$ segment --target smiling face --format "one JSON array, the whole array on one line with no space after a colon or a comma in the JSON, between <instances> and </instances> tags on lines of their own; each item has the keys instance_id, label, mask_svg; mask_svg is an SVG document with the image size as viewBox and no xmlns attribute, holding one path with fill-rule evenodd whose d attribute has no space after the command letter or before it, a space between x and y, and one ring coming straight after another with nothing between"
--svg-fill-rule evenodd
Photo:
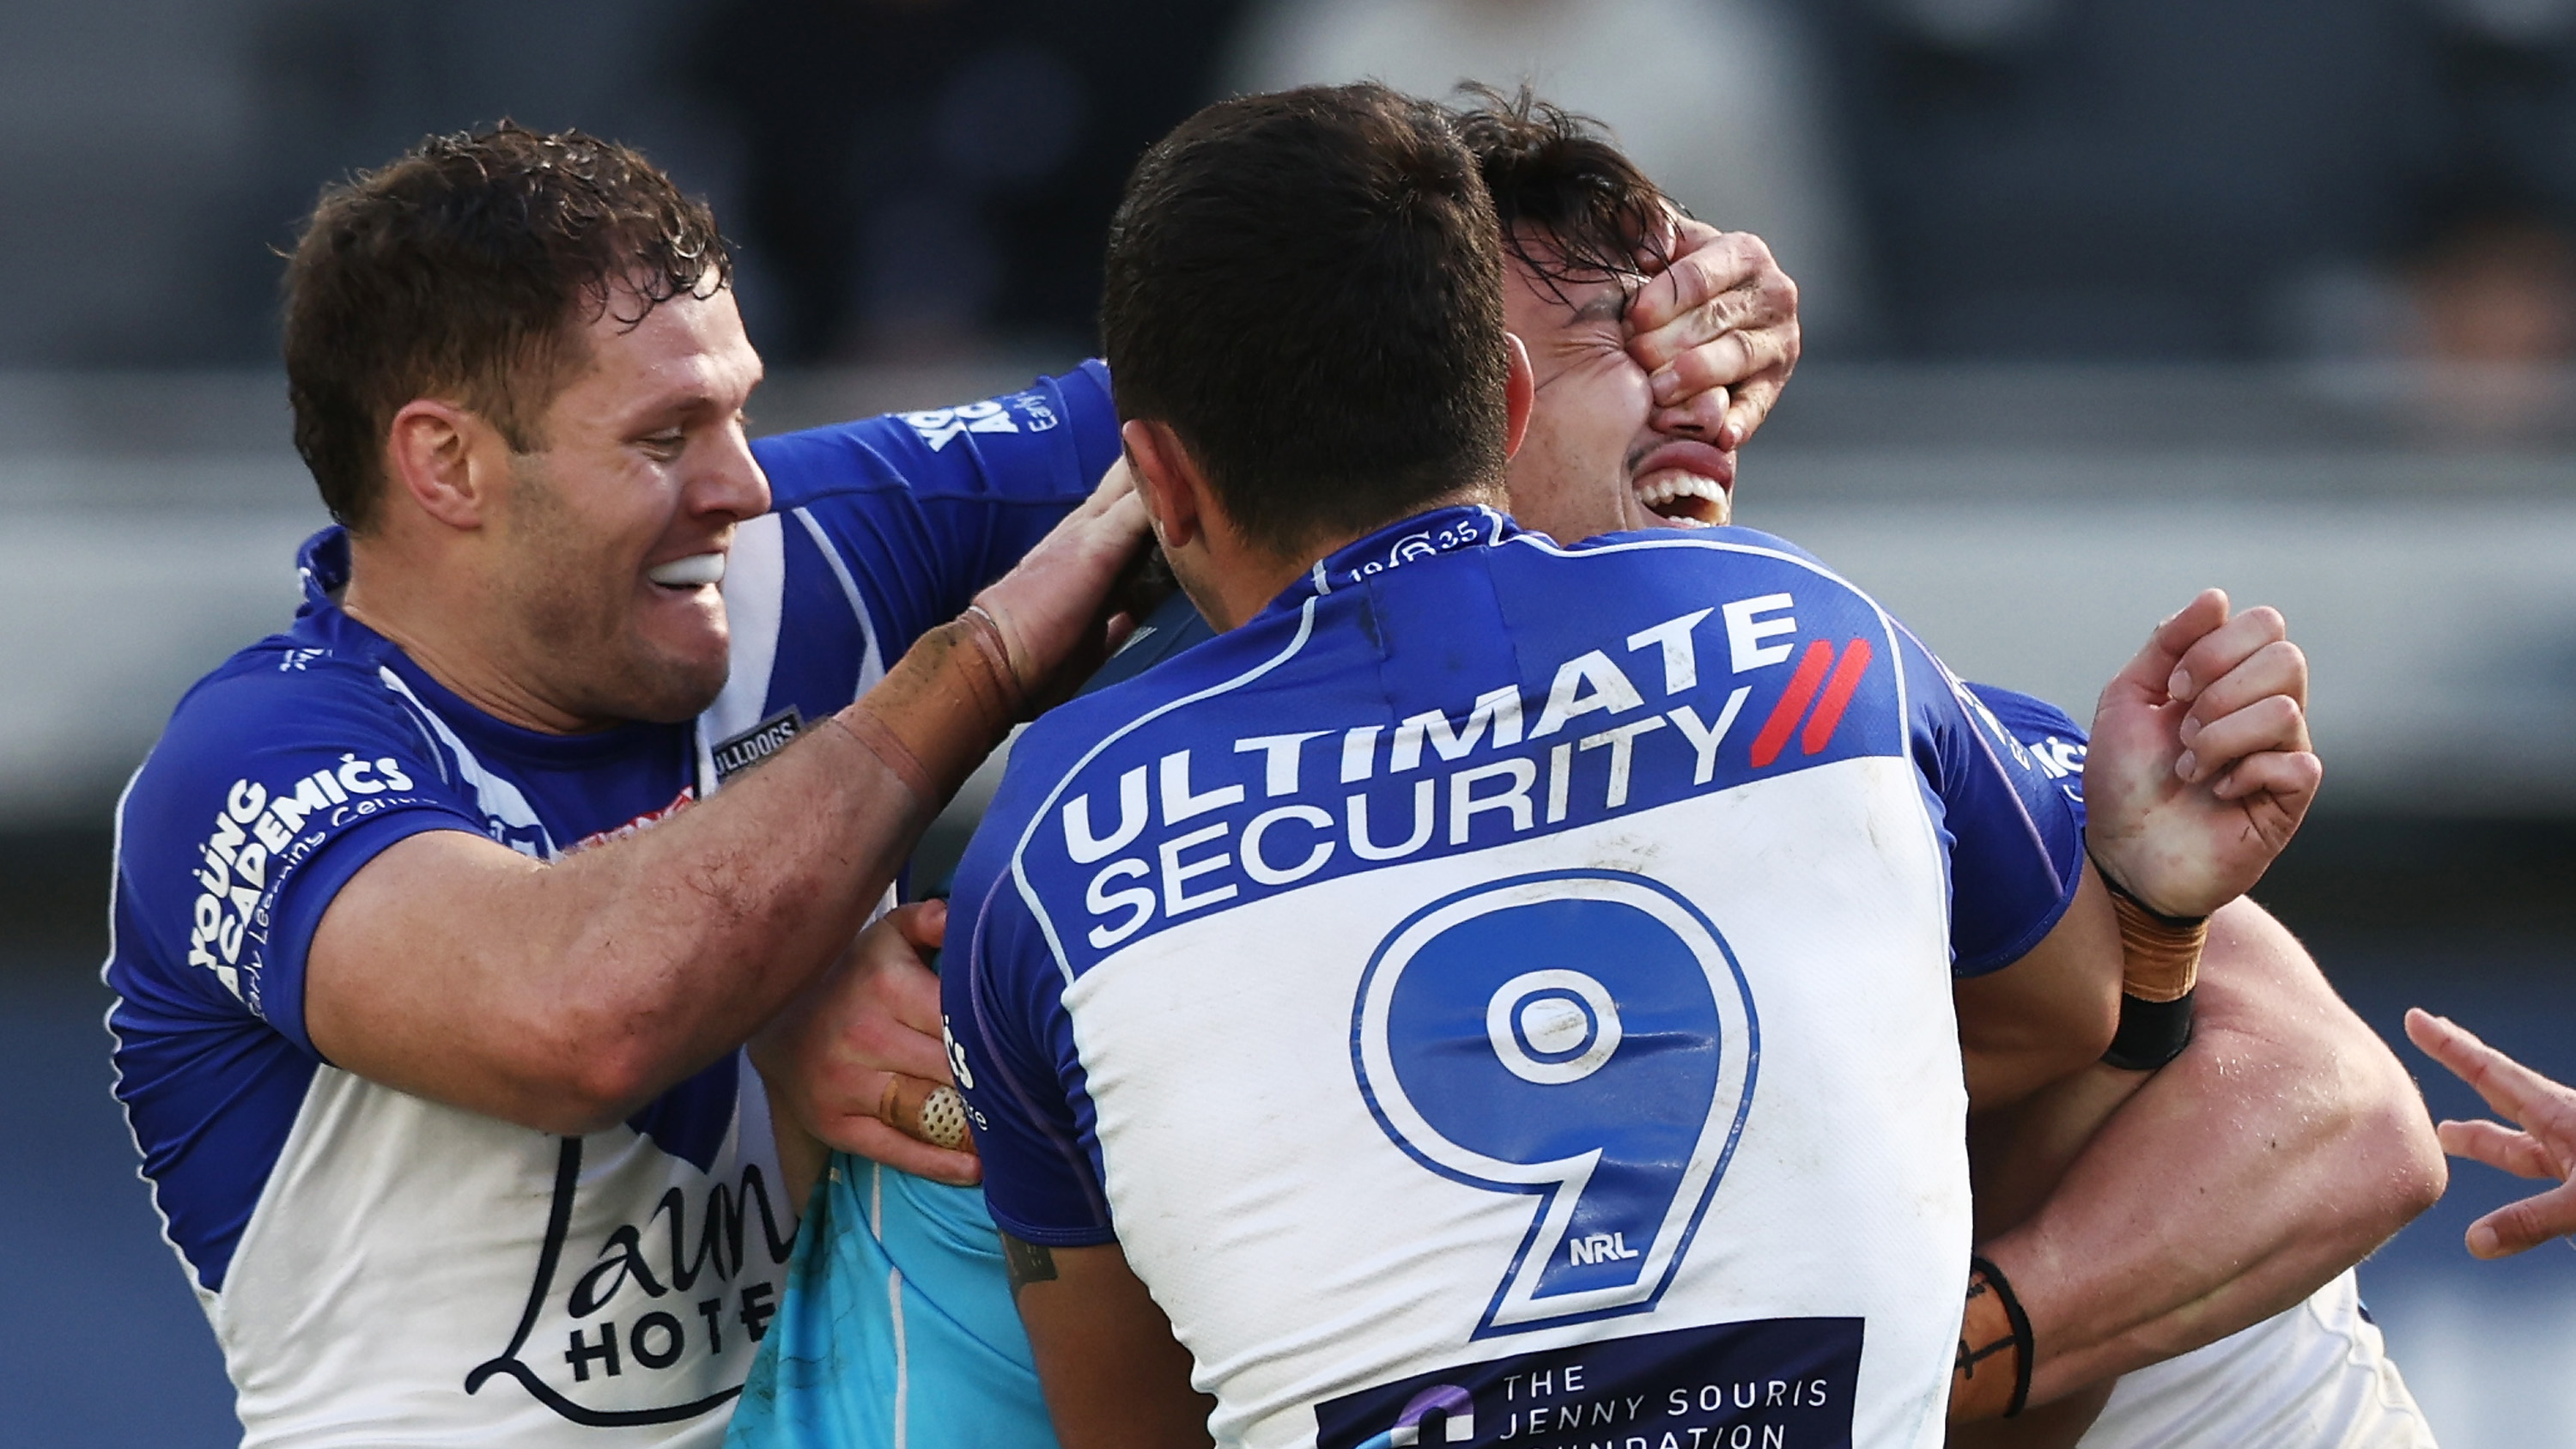
<instances>
[{"instance_id":1,"label":"smiling face","mask_svg":"<svg viewBox=\"0 0 2576 1449\"><path fill-rule=\"evenodd\" d=\"M1536 383L1533 412L1522 448L1512 460L1508 477L1513 513L1518 522L1569 543L1610 532L1657 527L1704 527L1729 522L1735 457L1692 438L1656 432L1649 423L1655 411L1646 373L1625 350L1624 303L1638 277L1597 275L1568 280L1542 278L1514 253L1521 249L1544 260L1552 255L1543 238L1522 232L1523 248L1506 248L1506 321L1529 351Z\"/></svg>"},{"instance_id":2,"label":"smiling face","mask_svg":"<svg viewBox=\"0 0 2576 1449\"><path fill-rule=\"evenodd\" d=\"M712 704L727 675L729 634L719 583L737 521L768 511L768 483L748 449L743 408L763 372L728 289L662 301L630 329L617 314L633 315L637 299L625 294L585 329L589 362L556 393L537 428L540 449L507 458L508 487L497 501L486 581L548 702L571 718L592 722L686 720Z\"/></svg>"}]
</instances>

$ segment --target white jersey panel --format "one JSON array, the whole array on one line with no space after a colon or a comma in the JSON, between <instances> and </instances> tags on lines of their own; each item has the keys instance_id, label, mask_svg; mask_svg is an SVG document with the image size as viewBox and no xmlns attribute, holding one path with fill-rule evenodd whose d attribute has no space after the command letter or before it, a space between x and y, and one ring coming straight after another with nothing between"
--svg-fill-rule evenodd
<instances>
[{"instance_id":1,"label":"white jersey panel","mask_svg":"<svg viewBox=\"0 0 2576 1449\"><path fill-rule=\"evenodd\" d=\"M1064 993L1098 1118L1107 1189L1122 1245L1198 1360L1220 1441L1268 1448L1316 1443L1319 1406L1353 1391L1452 1366L1565 1350L1574 1371L1516 1378L1473 1404L1479 1440L1498 1422L1542 1445L1577 1423L1617 1443L1686 1443L1709 1398L1854 1391L1673 1372L1602 1398L1584 1355L1616 1355L1637 1336L1704 1325L1810 1318L1867 1321L1850 1421L1858 1445L1937 1446L1970 1236L1941 864L1910 763L1864 756L1536 839L1343 877L1152 934L1086 972ZM1600 1138L1575 1165L1498 1162L1389 1098L1437 1090L1391 1066L1363 981L1443 926L1437 911L1407 935L1407 917L1463 892L1469 917L1493 883L1537 876L1556 894L1678 898L1723 940L1710 986L1729 1043L1692 1164L1699 1170L1643 1228L1593 1234L1574 1221L1585 1184L1617 1169L1616 1123L1562 1123L1571 1148L1590 1130ZM1525 1081L1582 1068L1546 1058L1551 1018L1589 1009L1596 1041L1634 1001L1627 989L1576 1008L1605 965L1578 956L1516 976L1485 1010L1521 1017L1493 1028L1498 1050L1516 1040ZM1630 1282L1588 1290L1534 1279L1594 1258L1635 1261ZM1272 1190L1280 1183L1332 1183L1333 1214ZM1203 1005L1218 951L1228 1011ZM1689 845L1720 834L1742 844L1721 857Z\"/></svg>"},{"instance_id":2,"label":"white jersey panel","mask_svg":"<svg viewBox=\"0 0 2576 1449\"><path fill-rule=\"evenodd\" d=\"M738 1112L705 1172L623 1125L579 1139L558 1138L414 1097L328 1067L320 1070L210 1314L239 1394L247 1448L418 1444L712 1446L781 1290L795 1206L775 1200L778 1172L763 1090L743 1060Z\"/></svg>"},{"instance_id":3,"label":"white jersey panel","mask_svg":"<svg viewBox=\"0 0 2576 1449\"><path fill-rule=\"evenodd\" d=\"M2168 1446L2227 1446L2231 1449L2436 1449L2434 1436L2389 1356L2379 1329L2362 1314L2355 1274L2348 1270L2293 1308L2193 1352L2124 1376L2078 1449L2164 1449Z\"/></svg>"}]
</instances>

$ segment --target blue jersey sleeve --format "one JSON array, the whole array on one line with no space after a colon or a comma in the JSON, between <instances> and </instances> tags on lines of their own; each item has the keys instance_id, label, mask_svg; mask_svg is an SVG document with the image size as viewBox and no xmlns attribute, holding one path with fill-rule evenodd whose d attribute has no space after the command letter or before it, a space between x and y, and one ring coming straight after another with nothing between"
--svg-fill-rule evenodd
<instances>
[{"instance_id":1,"label":"blue jersey sleeve","mask_svg":"<svg viewBox=\"0 0 2576 1449\"><path fill-rule=\"evenodd\" d=\"M303 1014L306 953L322 915L341 886L378 853L408 835L442 828L484 834L484 820L421 725L359 669L289 650L248 654L192 691L130 789L120 816L117 873L120 938L111 970L138 988L127 999L219 1020L253 1016L311 1055Z\"/></svg>"},{"instance_id":2,"label":"blue jersey sleeve","mask_svg":"<svg viewBox=\"0 0 2576 1449\"><path fill-rule=\"evenodd\" d=\"M1993 709L1912 637L1901 630L1916 763L1937 806L1949 859L1954 974L1965 978L1998 970L2018 960L2056 927L2080 884L2084 857L2081 809L2024 741L1998 718Z\"/></svg>"},{"instance_id":3,"label":"blue jersey sleeve","mask_svg":"<svg viewBox=\"0 0 2576 1449\"><path fill-rule=\"evenodd\" d=\"M1985 684L1970 683L1971 693L1990 710L2002 727L2028 750L2039 769L2053 781L2072 807L2079 829L2084 823L2083 769L2089 750L2089 732L2058 707L2036 697Z\"/></svg>"},{"instance_id":4,"label":"blue jersey sleeve","mask_svg":"<svg viewBox=\"0 0 2576 1449\"><path fill-rule=\"evenodd\" d=\"M342 885L386 847L417 833L448 828L484 834L483 816L464 802L445 759L399 706L359 670L294 649L254 649L191 692L119 806L108 983L118 998L108 1021L116 1042L117 1095L125 1104L168 1230L205 1289L220 1289L233 1251L320 1060L307 1032L304 1009L307 950L323 914Z\"/></svg>"},{"instance_id":5,"label":"blue jersey sleeve","mask_svg":"<svg viewBox=\"0 0 2576 1449\"><path fill-rule=\"evenodd\" d=\"M1066 984L1037 922L1019 895L1009 862L1030 813L1023 796L1044 786L1033 762L1015 755L1000 792L959 869L942 975L943 1014L955 1076L966 1101L985 1168L987 1204L997 1225L1022 1241L1054 1247L1093 1246L1114 1240L1094 1115L1063 995Z\"/></svg>"},{"instance_id":6,"label":"blue jersey sleeve","mask_svg":"<svg viewBox=\"0 0 2576 1449\"><path fill-rule=\"evenodd\" d=\"M1118 423L1105 368L1096 361L1013 393L947 408L896 414L758 440L752 447L771 483L774 510L788 517L788 547L822 550L824 569L805 571L811 608L800 608L793 588L788 605L796 652L810 656L832 652L815 631L850 620L891 659L922 632L961 613L977 592L1004 572L1090 493L1120 452ZM866 642L855 635L843 649L855 658Z\"/></svg>"}]
</instances>

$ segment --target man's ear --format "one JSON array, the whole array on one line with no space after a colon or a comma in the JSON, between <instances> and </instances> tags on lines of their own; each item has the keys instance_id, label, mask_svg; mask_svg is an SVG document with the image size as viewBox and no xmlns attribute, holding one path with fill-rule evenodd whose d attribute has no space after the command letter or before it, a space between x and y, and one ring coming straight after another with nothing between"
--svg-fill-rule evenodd
<instances>
[{"instance_id":1,"label":"man's ear","mask_svg":"<svg viewBox=\"0 0 2576 1449\"><path fill-rule=\"evenodd\" d=\"M1131 420L1122 425L1121 436L1158 541L1167 552L1187 547L1206 532L1207 504L1211 494L1203 474L1168 424L1157 421Z\"/></svg>"},{"instance_id":2,"label":"man's ear","mask_svg":"<svg viewBox=\"0 0 2576 1449\"><path fill-rule=\"evenodd\" d=\"M477 441L490 427L473 414L448 402L423 398L408 403L392 418L384 456L390 485L430 517L454 529L475 529L483 524L492 501L486 494L489 480L476 468Z\"/></svg>"},{"instance_id":3,"label":"man's ear","mask_svg":"<svg viewBox=\"0 0 2576 1449\"><path fill-rule=\"evenodd\" d=\"M1534 370L1522 341L1517 335L1507 332L1508 364L1506 395L1506 457L1516 454L1524 442L1534 407L1535 382Z\"/></svg>"}]
</instances>

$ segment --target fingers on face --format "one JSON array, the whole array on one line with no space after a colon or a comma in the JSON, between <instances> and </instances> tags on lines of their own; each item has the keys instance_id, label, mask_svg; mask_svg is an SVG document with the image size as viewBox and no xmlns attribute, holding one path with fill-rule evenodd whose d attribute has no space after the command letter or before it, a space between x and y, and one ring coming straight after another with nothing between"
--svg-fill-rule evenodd
<instances>
[{"instance_id":1,"label":"fingers on face","mask_svg":"<svg viewBox=\"0 0 2576 1449\"><path fill-rule=\"evenodd\" d=\"M1733 331L1769 333L1767 348L1781 365L1793 367L1799 352L1796 284L1778 269L1760 239L1736 232L1680 258L1664 273L1650 280L1631 302L1627 317L1633 354L1650 372L1664 367L1685 352Z\"/></svg>"},{"instance_id":2,"label":"fingers on face","mask_svg":"<svg viewBox=\"0 0 2576 1449\"><path fill-rule=\"evenodd\" d=\"M1722 431L1728 424L1732 402L1729 390L1720 388L1693 395L1677 406L1656 408L1649 425L1659 433L1689 437L1717 443Z\"/></svg>"},{"instance_id":3,"label":"fingers on face","mask_svg":"<svg viewBox=\"0 0 2576 1449\"><path fill-rule=\"evenodd\" d=\"M1662 406L1678 406L1690 396L1736 384L1758 370L1750 364L1755 352L1746 334L1730 332L1690 347L1651 374L1649 384L1656 402Z\"/></svg>"},{"instance_id":4,"label":"fingers on face","mask_svg":"<svg viewBox=\"0 0 2576 1449\"><path fill-rule=\"evenodd\" d=\"M2559 1168L2545 1148L2528 1133L2512 1129L2492 1121L2442 1121L2436 1131L2446 1154L2478 1161L2525 1178L2559 1180Z\"/></svg>"},{"instance_id":5,"label":"fingers on face","mask_svg":"<svg viewBox=\"0 0 2576 1449\"><path fill-rule=\"evenodd\" d=\"M1630 306L1631 322L1642 331L1653 331L1686 316L1754 278L1770 258L1757 239L1741 233L1721 233L1696 222L1684 221L1677 232L1671 264L1644 284Z\"/></svg>"}]
</instances>

